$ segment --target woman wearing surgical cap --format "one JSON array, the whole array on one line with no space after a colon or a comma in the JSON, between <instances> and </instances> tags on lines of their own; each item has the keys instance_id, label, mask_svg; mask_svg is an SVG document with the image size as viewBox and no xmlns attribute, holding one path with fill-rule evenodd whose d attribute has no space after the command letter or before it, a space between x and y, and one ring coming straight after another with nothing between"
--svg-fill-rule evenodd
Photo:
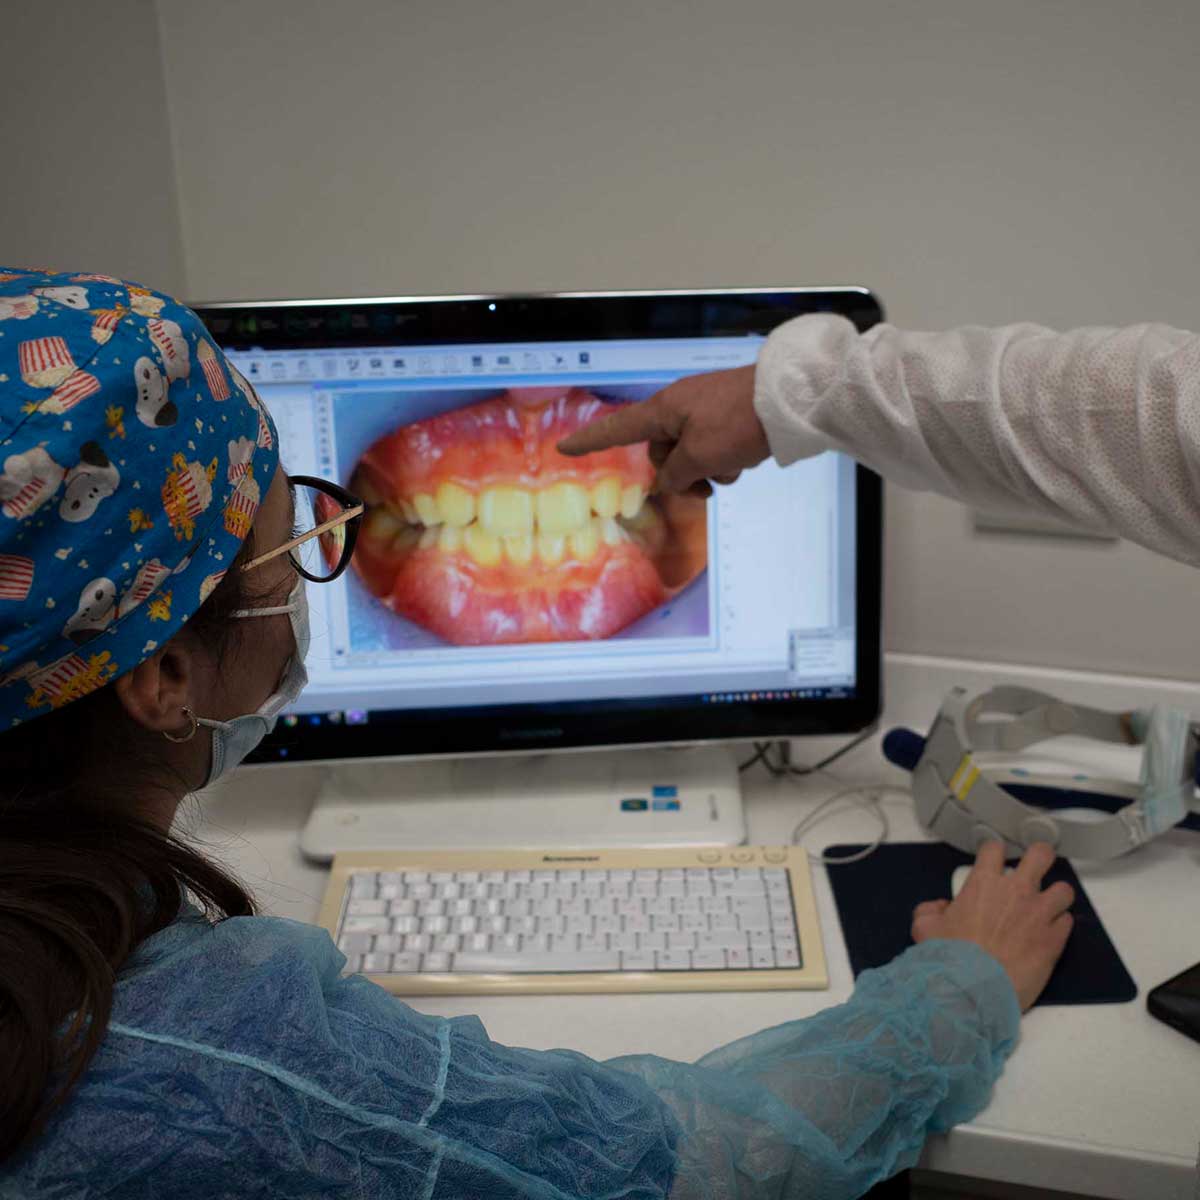
<instances>
[{"instance_id":1,"label":"woman wearing surgical cap","mask_svg":"<svg viewBox=\"0 0 1200 1200\"><path fill-rule=\"evenodd\" d=\"M863 973L849 1003L725 1046L692 1065L639 1055L600 1064L572 1052L513 1049L493 1043L475 1018L426 1018L359 976L342 977L345 960L322 929L257 915L243 886L169 832L180 800L238 765L303 687L308 631L304 584L336 578L351 555L363 506L334 484L284 474L272 420L190 311L165 296L103 275L0 271L0 1069L0 1200L95 1196L245 1197L852 1197L915 1160L926 1135L979 1112L1016 1039L1020 1014L1040 992L1070 932L1067 885L1038 890L1053 853L1038 846L1006 877L998 845L986 847L959 899L922 905L914 918L916 945L885 969ZM295 517L298 492L313 498L314 523Z\"/></svg>"}]
</instances>

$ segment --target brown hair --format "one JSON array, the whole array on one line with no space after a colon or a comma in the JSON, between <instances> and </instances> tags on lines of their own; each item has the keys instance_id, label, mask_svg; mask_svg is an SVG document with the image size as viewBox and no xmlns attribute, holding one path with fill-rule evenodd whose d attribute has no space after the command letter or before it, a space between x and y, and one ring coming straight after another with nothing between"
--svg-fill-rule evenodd
<instances>
[{"instance_id":1,"label":"brown hair","mask_svg":"<svg viewBox=\"0 0 1200 1200\"><path fill-rule=\"evenodd\" d=\"M113 688L107 687L0 735L0 1060L6 1068L0 1090L0 1164L32 1141L66 1099L99 1048L109 1022L118 970L140 943L172 922L188 892L212 919L254 914L253 900L235 877L141 815L130 805L138 786L170 787L166 764L154 765L153 735L128 718ZM220 656L233 648L240 622L228 618L233 609L249 607L245 574L232 568L185 628ZM253 553L249 537L233 566ZM187 790L187 782L177 778L177 791Z\"/></svg>"}]
</instances>

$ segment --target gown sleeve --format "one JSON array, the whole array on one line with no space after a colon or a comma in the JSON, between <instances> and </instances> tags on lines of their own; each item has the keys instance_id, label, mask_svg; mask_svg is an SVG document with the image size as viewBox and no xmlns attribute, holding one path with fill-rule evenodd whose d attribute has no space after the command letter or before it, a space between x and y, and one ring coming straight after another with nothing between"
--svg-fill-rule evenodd
<instances>
[{"instance_id":1,"label":"gown sleeve","mask_svg":"<svg viewBox=\"0 0 1200 1200\"><path fill-rule=\"evenodd\" d=\"M938 940L912 947L885 968L863 972L849 1002L731 1043L689 1065L645 1055L610 1060L608 1065L637 1075L662 1099L678 1123L677 1164L670 1200L853 1200L881 1180L916 1163L927 1135L971 1118L984 1107L1017 1037L1020 1012L1013 986L997 961L970 942Z\"/></svg>"},{"instance_id":2,"label":"gown sleeve","mask_svg":"<svg viewBox=\"0 0 1200 1200\"><path fill-rule=\"evenodd\" d=\"M987 512L1049 515L1094 531L1115 534L1189 564L1200 563L1200 336L1159 324L1056 332L1029 323L1000 328L965 327L941 333L908 332L883 324L861 335L847 319L832 315L811 315L788 322L772 333L758 358L755 404L774 455L781 465L831 449L843 451L899 485L952 497Z\"/></svg>"},{"instance_id":3,"label":"gown sleeve","mask_svg":"<svg viewBox=\"0 0 1200 1200\"><path fill-rule=\"evenodd\" d=\"M122 980L102 1047L69 1101L22 1160L0 1166L0 1197L42 1200L74 1194L206 1200L214 1196L284 1195L300 1200L369 1196L383 1200L733 1200L847 1200L916 1159L927 1133L968 1118L981 1108L1016 1036L1019 1014L1014 993L997 961L967 942L936 941L912 948L887 967L863 974L849 1002L726 1045L691 1064L642 1055L601 1062L569 1050L526 1049L494 1042L477 1018L425 1016L359 975L342 976L345 960L324 930L274 918L236 916L211 927L199 920L177 922Z\"/></svg>"}]
</instances>

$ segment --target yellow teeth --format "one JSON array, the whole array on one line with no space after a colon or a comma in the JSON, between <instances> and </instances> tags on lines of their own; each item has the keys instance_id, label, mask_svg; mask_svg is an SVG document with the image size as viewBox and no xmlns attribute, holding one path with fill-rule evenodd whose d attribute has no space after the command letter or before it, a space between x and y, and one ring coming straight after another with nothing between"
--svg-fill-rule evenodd
<instances>
[{"instance_id":1,"label":"yellow teeth","mask_svg":"<svg viewBox=\"0 0 1200 1200\"><path fill-rule=\"evenodd\" d=\"M485 490L479 498L479 522L490 532L501 537L532 534L534 518L534 500L530 492L511 486L497 486Z\"/></svg>"},{"instance_id":2,"label":"yellow teeth","mask_svg":"<svg viewBox=\"0 0 1200 1200\"><path fill-rule=\"evenodd\" d=\"M440 485L436 494L436 508L441 518L447 525L461 527L465 526L475 519L476 511L475 494L460 486L449 481Z\"/></svg>"},{"instance_id":3,"label":"yellow teeth","mask_svg":"<svg viewBox=\"0 0 1200 1200\"><path fill-rule=\"evenodd\" d=\"M582 527L589 521L591 514L590 498L586 489L577 484L563 482L537 493L537 516L539 531L551 535L566 534Z\"/></svg>"},{"instance_id":4,"label":"yellow teeth","mask_svg":"<svg viewBox=\"0 0 1200 1200\"><path fill-rule=\"evenodd\" d=\"M615 546L628 539L628 536L615 519L609 518L603 518L596 523L600 526L600 533L603 540L608 546Z\"/></svg>"},{"instance_id":5,"label":"yellow teeth","mask_svg":"<svg viewBox=\"0 0 1200 1200\"><path fill-rule=\"evenodd\" d=\"M548 565L558 564L565 557L566 547L566 540L563 536L543 533L539 533L537 537L537 552L542 562Z\"/></svg>"},{"instance_id":6,"label":"yellow teeth","mask_svg":"<svg viewBox=\"0 0 1200 1200\"><path fill-rule=\"evenodd\" d=\"M590 521L583 528L573 531L569 536L569 545L572 556L581 561L587 561L594 557L600 546L600 534L595 521Z\"/></svg>"},{"instance_id":7,"label":"yellow teeth","mask_svg":"<svg viewBox=\"0 0 1200 1200\"><path fill-rule=\"evenodd\" d=\"M622 517L631 518L641 509L645 499L645 492L639 485L630 485L622 490L621 495L620 512Z\"/></svg>"},{"instance_id":8,"label":"yellow teeth","mask_svg":"<svg viewBox=\"0 0 1200 1200\"><path fill-rule=\"evenodd\" d=\"M528 533L523 535L504 537L503 542L504 554L509 561L518 566L526 566L532 561L534 549L534 537Z\"/></svg>"},{"instance_id":9,"label":"yellow teeth","mask_svg":"<svg viewBox=\"0 0 1200 1200\"><path fill-rule=\"evenodd\" d=\"M463 544L469 556L480 565L493 566L498 564L502 557L502 546L500 538L483 528L477 522L465 527L463 534Z\"/></svg>"},{"instance_id":10,"label":"yellow teeth","mask_svg":"<svg viewBox=\"0 0 1200 1200\"><path fill-rule=\"evenodd\" d=\"M464 543L451 536L442 545L447 550L476 545L484 563L500 553L516 564L530 562L535 549L544 563L560 562L567 552L565 539L577 536L570 554L579 559L591 558L601 541L615 546L627 536L616 520L629 521L642 517L647 493L639 484L622 487L618 476L610 476L589 488L565 480L538 491L507 485L494 485L477 494L457 483L443 482L433 494L425 492L372 507L368 516L368 529L376 529L376 522L391 521L382 537L395 534L392 525L404 522L427 531L453 529L463 535L474 527L474 541ZM479 534L486 534L492 541L479 538Z\"/></svg>"},{"instance_id":11,"label":"yellow teeth","mask_svg":"<svg viewBox=\"0 0 1200 1200\"><path fill-rule=\"evenodd\" d=\"M369 510L364 520L364 535L372 540L385 541L391 539L404 528L404 522L393 512L388 507L380 506Z\"/></svg>"},{"instance_id":12,"label":"yellow teeth","mask_svg":"<svg viewBox=\"0 0 1200 1200\"><path fill-rule=\"evenodd\" d=\"M476 520L462 527L447 523L422 528L404 524L396 513L383 505L367 513L366 533L379 542L391 541L396 548L436 549L443 553L452 554L464 550L471 559L482 566L495 566L504 561L518 567L528 567L536 557L543 566L554 566L566 560L586 562L594 558L602 546L614 547L629 540L629 532L614 518L590 517L587 523L565 535L540 532L498 536Z\"/></svg>"},{"instance_id":13,"label":"yellow teeth","mask_svg":"<svg viewBox=\"0 0 1200 1200\"><path fill-rule=\"evenodd\" d=\"M412 503L415 508L417 517L421 523L427 526L438 525L441 521L441 515L438 510L437 504L432 496L421 492L415 496Z\"/></svg>"},{"instance_id":14,"label":"yellow teeth","mask_svg":"<svg viewBox=\"0 0 1200 1200\"><path fill-rule=\"evenodd\" d=\"M619 479L615 477L609 477L593 487L591 491L591 506L595 513L602 518L614 518L620 510L622 489Z\"/></svg>"}]
</instances>

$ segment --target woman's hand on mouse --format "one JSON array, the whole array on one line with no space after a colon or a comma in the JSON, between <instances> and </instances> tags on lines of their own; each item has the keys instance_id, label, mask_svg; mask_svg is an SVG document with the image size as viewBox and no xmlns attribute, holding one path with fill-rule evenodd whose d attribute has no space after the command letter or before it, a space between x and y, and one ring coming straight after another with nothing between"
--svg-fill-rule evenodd
<instances>
[{"instance_id":1,"label":"woman's hand on mouse","mask_svg":"<svg viewBox=\"0 0 1200 1200\"><path fill-rule=\"evenodd\" d=\"M1075 899L1074 888L1061 880L1042 891L1041 882L1057 857L1049 844L1039 843L1028 848L1017 867L1006 874L1002 842L984 843L957 898L934 900L918 905L914 911L911 933L917 943L937 938L971 940L997 959L1011 979L1023 1012L1029 1009L1042 991L1064 949L1074 921L1068 911Z\"/></svg>"},{"instance_id":2,"label":"woman's hand on mouse","mask_svg":"<svg viewBox=\"0 0 1200 1200\"><path fill-rule=\"evenodd\" d=\"M754 408L755 366L750 366L682 378L640 403L623 405L560 442L558 449L574 457L617 446L649 443L649 456L656 470L657 491L711 496L711 481L723 484L735 482L741 471L762 462L770 453L766 434Z\"/></svg>"}]
</instances>

